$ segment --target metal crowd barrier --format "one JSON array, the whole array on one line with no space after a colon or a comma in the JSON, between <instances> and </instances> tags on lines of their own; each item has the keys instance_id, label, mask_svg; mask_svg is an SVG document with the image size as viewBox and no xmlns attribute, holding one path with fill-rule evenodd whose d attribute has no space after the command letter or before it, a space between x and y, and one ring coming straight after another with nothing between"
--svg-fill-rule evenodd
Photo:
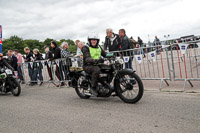
<instances>
[{"instance_id":1,"label":"metal crowd barrier","mask_svg":"<svg viewBox=\"0 0 200 133\"><path fill-rule=\"evenodd\" d=\"M55 85L60 87L61 86L67 82L70 81L69 73L69 69L80 67L82 67L82 59L78 58L71 57L69 58L64 58L53 60L54 61L43 60L32 62L27 62L20 64L19 63L20 69L20 71L23 76L23 82L27 83L26 84L26 85L31 84L33 85L34 83L37 84L42 82L43 83L48 83L48 88L51 83L52 83Z\"/></svg>"},{"instance_id":2,"label":"metal crowd barrier","mask_svg":"<svg viewBox=\"0 0 200 133\"><path fill-rule=\"evenodd\" d=\"M200 80L200 46L199 42L197 41L192 41L190 42L185 42L180 44L176 43L171 46L171 55L173 75L174 81L184 81L183 92L185 89L187 81L193 88L193 85L191 81L196 81ZM199 45L197 45L198 43Z\"/></svg>"},{"instance_id":3,"label":"metal crowd barrier","mask_svg":"<svg viewBox=\"0 0 200 133\"><path fill-rule=\"evenodd\" d=\"M117 58L122 58L125 62L122 66L124 69L127 63L128 67L130 67L127 62L132 61L131 66L141 78L143 80L160 80L160 90L162 87L164 81L169 87L169 81L184 81L183 92L185 89L187 81L193 88L192 80L200 80L200 43L197 47L197 42L188 42L190 43L175 44L160 46L162 45L156 46L142 47L138 48L121 51L113 51ZM82 59L73 57L67 57L69 58L64 58L51 61L44 60L40 61L32 62L28 62L21 64L20 70L23 76L23 78L26 84L31 83L37 82L39 78L39 73L42 73L43 81L44 82L50 83L59 83L59 86L66 82L70 81L70 77L68 75L69 71L73 71L73 69L80 68L82 67ZM186 53L183 54L181 53L184 48ZM35 64L41 67L34 67Z\"/></svg>"},{"instance_id":4,"label":"metal crowd barrier","mask_svg":"<svg viewBox=\"0 0 200 133\"><path fill-rule=\"evenodd\" d=\"M160 89L162 88L163 82L164 81L169 87L169 82L168 84L167 80L171 80L171 76L169 62L168 52L168 48L163 48L160 46L152 46L150 47L143 47L137 48L130 50L119 51L115 51L113 52L117 55L115 56L122 56L124 59L124 61L128 60L126 61L132 60L132 67L140 77L143 80L160 80ZM125 65L123 65L124 67L125 69Z\"/></svg>"}]
</instances>

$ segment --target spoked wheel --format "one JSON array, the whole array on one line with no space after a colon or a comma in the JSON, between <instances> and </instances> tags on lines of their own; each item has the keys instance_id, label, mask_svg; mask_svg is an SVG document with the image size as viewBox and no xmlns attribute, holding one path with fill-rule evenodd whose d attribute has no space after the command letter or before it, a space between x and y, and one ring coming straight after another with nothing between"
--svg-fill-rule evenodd
<instances>
[{"instance_id":1,"label":"spoked wheel","mask_svg":"<svg viewBox=\"0 0 200 133\"><path fill-rule=\"evenodd\" d=\"M19 83L16 79L12 79L13 85L12 83L12 88L11 93L15 96L19 96L21 92L21 87Z\"/></svg>"},{"instance_id":2,"label":"spoked wheel","mask_svg":"<svg viewBox=\"0 0 200 133\"><path fill-rule=\"evenodd\" d=\"M115 86L117 95L119 96L121 100L127 103L135 103L137 102L142 98L144 89L143 86L143 84L141 80L138 75L133 72L130 73L130 71L123 71L119 74L118 74L115 80Z\"/></svg>"},{"instance_id":3,"label":"spoked wheel","mask_svg":"<svg viewBox=\"0 0 200 133\"><path fill-rule=\"evenodd\" d=\"M78 96L83 99L87 99L91 97L90 96L86 94L89 94L90 86L90 84L89 84L83 81L86 81L84 79L85 77L84 76L80 76L77 82L77 84L75 88L75 90Z\"/></svg>"}]
</instances>

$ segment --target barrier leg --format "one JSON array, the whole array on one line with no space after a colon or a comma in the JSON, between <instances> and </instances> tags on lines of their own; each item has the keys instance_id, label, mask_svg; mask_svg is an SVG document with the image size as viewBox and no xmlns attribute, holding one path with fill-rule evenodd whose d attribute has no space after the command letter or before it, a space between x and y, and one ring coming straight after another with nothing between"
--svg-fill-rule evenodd
<instances>
[{"instance_id":1,"label":"barrier leg","mask_svg":"<svg viewBox=\"0 0 200 133\"><path fill-rule=\"evenodd\" d=\"M164 80L167 86L169 86L169 82L168 84L167 80Z\"/></svg>"},{"instance_id":2,"label":"barrier leg","mask_svg":"<svg viewBox=\"0 0 200 133\"><path fill-rule=\"evenodd\" d=\"M169 84L166 79L161 79L160 84L160 88L159 88L161 92L161 90L163 84L163 80L165 82L168 87L169 85Z\"/></svg>"},{"instance_id":3,"label":"barrier leg","mask_svg":"<svg viewBox=\"0 0 200 133\"><path fill-rule=\"evenodd\" d=\"M190 80L185 79L184 84L183 91L185 91L187 80L192 88L193 86L193 85Z\"/></svg>"},{"instance_id":4,"label":"barrier leg","mask_svg":"<svg viewBox=\"0 0 200 133\"><path fill-rule=\"evenodd\" d=\"M184 93L186 85L187 81L187 79L185 79L184 84L184 86L182 90Z\"/></svg>"},{"instance_id":5,"label":"barrier leg","mask_svg":"<svg viewBox=\"0 0 200 133\"><path fill-rule=\"evenodd\" d=\"M188 81L191 86L192 88L193 86L193 85L189 79Z\"/></svg>"},{"instance_id":6,"label":"barrier leg","mask_svg":"<svg viewBox=\"0 0 200 133\"><path fill-rule=\"evenodd\" d=\"M162 86L163 82L163 80L162 78L160 82L160 86L159 90L161 91Z\"/></svg>"}]
</instances>

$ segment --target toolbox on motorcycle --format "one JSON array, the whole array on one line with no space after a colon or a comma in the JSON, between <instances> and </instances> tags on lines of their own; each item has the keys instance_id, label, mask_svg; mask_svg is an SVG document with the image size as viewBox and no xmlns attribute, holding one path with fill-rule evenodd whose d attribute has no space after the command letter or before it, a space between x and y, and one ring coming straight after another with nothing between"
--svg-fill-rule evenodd
<instances>
[{"instance_id":1,"label":"toolbox on motorcycle","mask_svg":"<svg viewBox=\"0 0 200 133\"><path fill-rule=\"evenodd\" d=\"M83 71L83 68L81 67L70 67L69 69L71 72L76 71Z\"/></svg>"}]
</instances>

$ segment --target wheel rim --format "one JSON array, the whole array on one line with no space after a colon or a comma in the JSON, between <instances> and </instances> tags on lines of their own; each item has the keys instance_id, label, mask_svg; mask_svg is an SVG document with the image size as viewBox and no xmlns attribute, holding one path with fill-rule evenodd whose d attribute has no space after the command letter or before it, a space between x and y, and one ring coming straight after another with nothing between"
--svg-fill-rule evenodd
<instances>
[{"instance_id":1,"label":"wheel rim","mask_svg":"<svg viewBox=\"0 0 200 133\"><path fill-rule=\"evenodd\" d=\"M82 76L80 77L79 78L77 84L78 90L81 95L86 96L86 95L84 94L89 93L89 89L90 85L87 89L87 90L81 86L82 81L83 83L83 78L85 77Z\"/></svg>"},{"instance_id":2,"label":"wheel rim","mask_svg":"<svg viewBox=\"0 0 200 133\"><path fill-rule=\"evenodd\" d=\"M138 83L135 78L131 78L131 75L127 75L129 74L125 75L124 75L120 77L120 84L119 82L120 86L119 84L120 90L120 92L123 97L127 99L134 99L138 96L139 92L139 88Z\"/></svg>"},{"instance_id":3,"label":"wheel rim","mask_svg":"<svg viewBox=\"0 0 200 133\"><path fill-rule=\"evenodd\" d=\"M16 96L19 92L19 88L18 83L15 83L18 81L13 81L14 84L13 85L12 94L13 92Z\"/></svg>"},{"instance_id":4,"label":"wheel rim","mask_svg":"<svg viewBox=\"0 0 200 133\"><path fill-rule=\"evenodd\" d=\"M19 87L17 86L13 88L13 93L16 94L18 93L19 89Z\"/></svg>"}]
</instances>

